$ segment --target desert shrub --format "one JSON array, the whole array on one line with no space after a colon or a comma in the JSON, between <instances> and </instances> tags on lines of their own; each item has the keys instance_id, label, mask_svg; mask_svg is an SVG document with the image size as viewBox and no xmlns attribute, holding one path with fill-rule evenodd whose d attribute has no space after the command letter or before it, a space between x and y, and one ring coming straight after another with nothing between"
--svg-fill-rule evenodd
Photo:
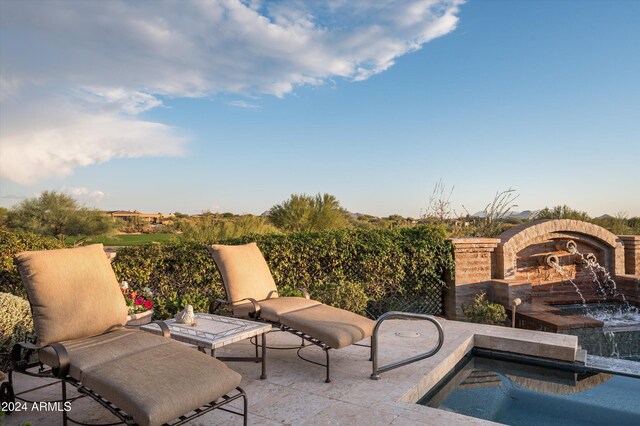
<instances>
[{"instance_id":1,"label":"desert shrub","mask_svg":"<svg viewBox=\"0 0 640 426\"><path fill-rule=\"evenodd\" d=\"M4 292L26 297L26 293L23 286L19 272L14 264L13 258L18 253L24 251L28 251L61 248L65 245L55 238L44 237L26 232L12 232L0 229L0 292Z\"/></svg>"},{"instance_id":2,"label":"desert shrub","mask_svg":"<svg viewBox=\"0 0 640 426\"><path fill-rule=\"evenodd\" d=\"M243 235L269 234L278 232L277 228L269 223L266 218L257 216L247 215L235 217L231 217L223 215L211 214L196 219L188 220L184 220L178 223L175 227L182 232L175 237L178 241L201 243L239 237Z\"/></svg>"},{"instance_id":3,"label":"desert shrub","mask_svg":"<svg viewBox=\"0 0 640 426\"><path fill-rule=\"evenodd\" d=\"M26 334L33 331L33 323L29 302L21 297L6 293L0 293L0 312L3 312L0 316L0 370L6 371L10 363L10 356L11 348L17 343L25 339Z\"/></svg>"},{"instance_id":4,"label":"desert shrub","mask_svg":"<svg viewBox=\"0 0 640 426\"><path fill-rule=\"evenodd\" d=\"M494 303L489 302L486 298L486 294L484 292L478 295L477 295L472 304L462 304L461 309L470 322L493 325L504 325L507 317L504 306Z\"/></svg>"},{"instance_id":5,"label":"desert shrub","mask_svg":"<svg viewBox=\"0 0 640 426\"><path fill-rule=\"evenodd\" d=\"M336 197L330 194L318 194L314 196L303 194L292 194L290 198L284 201L280 204L274 205L269 211L269 220L277 227L285 231L319 231L333 229L340 229L348 226L349 222L346 210L342 208Z\"/></svg>"}]
</instances>

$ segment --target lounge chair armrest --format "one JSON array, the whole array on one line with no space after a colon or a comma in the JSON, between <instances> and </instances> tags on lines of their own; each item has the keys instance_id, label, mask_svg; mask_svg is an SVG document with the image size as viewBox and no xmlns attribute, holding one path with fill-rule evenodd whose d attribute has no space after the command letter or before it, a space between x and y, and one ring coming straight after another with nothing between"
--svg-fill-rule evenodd
<instances>
[{"instance_id":1,"label":"lounge chair armrest","mask_svg":"<svg viewBox=\"0 0 640 426\"><path fill-rule=\"evenodd\" d=\"M249 317L253 319L257 319L260 318L261 310L260 303L259 305L258 301L253 298L246 298L236 301L232 302L236 303L244 301L248 301L252 303L253 307L253 311L249 313Z\"/></svg>"},{"instance_id":2,"label":"lounge chair armrest","mask_svg":"<svg viewBox=\"0 0 640 426\"><path fill-rule=\"evenodd\" d=\"M70 365L68 352L64 346L60 343L54 343L49 346L55 351L58 361L58 367L52 367L51 371L54 377L61 379L67 376L69 372Z\"/></svg>"},{"instance_id":3,"label":"lounge chair armrest","mask_svg":"<svg viewBox=\"0 0 640 426\"><path fill-rule=\"evenodd\" d=\"M310 299L310 295L308 291L306 289L302 288L296 288L296 290L300 291L306 299Z\"/></svg>"},{"instance_id":4,"label":"lounge chair armrest","mask_svg":"<svg viewBox=\"0 0 640 426\"><path fill-rule=\"evenodd\" d=\"M279 295L279 294L277 290L273 290L269 292L266 298L266 299L270 299L275 293L275 295Z\"/></svg>"},{"instance_id":5,"label":"lounge chair armrest","mask_svg":"<svg viewBox=\"0 0 640 426\"><path fill-rule=\"evenodd\" d=\"M19 342L18 345L23 348L29 350L36 350L40 348L39 346L31 342L27 341L22 341L24 342Z\"/></svg>"},{"instance_id":6,"label":"lounge chair armrest","mask_svg":"<svg viewBox=\"0 0 640 426\"><path fill-rule=\"evenodd\" d=\"M19 343L14 344L10 353L11 366L15 371L24 372L29 366L29 361L33 352L38 350L40 347L29 341L18 342Z\"/></svg>"},{"instance_id":7,"label":"lounge chair armrest","mask_svg":"<svg viewBox=\"0 0 640 426\"><path fill-rule=\"evenodd\" d=\"M162 335L165 338L169 338L171 337L171 333L169 328L165 322L161 320L155 320L150 323L155 324L156 324L160 327Z\"/></svg>"}]
</instances>

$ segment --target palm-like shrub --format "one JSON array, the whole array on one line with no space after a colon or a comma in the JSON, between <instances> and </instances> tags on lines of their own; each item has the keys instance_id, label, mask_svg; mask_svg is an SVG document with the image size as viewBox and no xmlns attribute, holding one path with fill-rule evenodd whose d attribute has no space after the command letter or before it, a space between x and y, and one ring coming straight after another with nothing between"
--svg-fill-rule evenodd
<instances>
[{"instance_id":1,"label":"palm-like shrub","mask_svg":"<svg viewBox=\"0 0 640 426\"><path fill-rule=\"evenodd\" d=\"M269 213L269 217L272 223L277 227L286 231L318 231L343 228L348 224L347 212L341 207L339 202L335 196L326 193L314 196L293 194L289 199L280 204L273 206Z\"/></svg>"}]
</instances>

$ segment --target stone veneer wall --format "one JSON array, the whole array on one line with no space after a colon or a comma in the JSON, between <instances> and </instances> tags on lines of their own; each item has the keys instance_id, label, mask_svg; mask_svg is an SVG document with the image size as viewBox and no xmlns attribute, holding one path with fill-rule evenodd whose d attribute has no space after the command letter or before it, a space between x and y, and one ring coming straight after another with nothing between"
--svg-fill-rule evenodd
<instances>
[{"instance_id":1,"label":"stone veneer wall","mask_svg":"<svg viewBox=\"0 0 640 426\"><path fill-rule=\"evenodd\" d=\"M534 221L512 228L499 236L501 242L497 250L498 275L504 279L515 278L517 270L518 253L530 245L554 238L564 238L569 239L573 238L599 248L605 252L604 265L613 275L624 273L625 269L624 258L625 254L622 242L618 237L605 229L593 224L576 220L560 219L556 220L548 220Z\"/></svg>"},{"instance_id":2,"label":"stone veneer wall","mask_svg":"<svg viewBox=\"0 0 640 426\"><path fill-rule=\"evenodd\" d=\"M454 247L455 272L448 279L448 288L445 294L445 314L448 319L463 319L460 305L470 303L477 294L485 292L490 300L509 307L515 298L520 298L524 302L531 302L532 288L542 284L537 290L535 294L543 294L544 289L566 291L562 277L545 281L538 276L530 258L552 252L555 241L575 240L581 253L592 253L597 256L599 263L603 264L630 294L636 294L631 298L637 301L640 282L640 236L624 236L618 237L605 229L586 222L559 219L553 220L535 221L515 227L496 238L461 238L451 239ZM591 281L577 266L572 266L568 253L564 252L561 263L567 262L567 270L571 272L578 281L584 281L585 285L592 286Z\"/></svg>"},{"instance_id":3,"label":"stone veneer wall","mask_svg":"<svg viewBox=\"0 0 640 426\"><path fill-rule=\"evenodd\" d=\"M446 318L451 319L460 319L464 317L460 306L471 302L476 295L482 292L488 293L489 301L494 297L491 293L492 288L490 284L496 267L495 250L501 240L493 238L458 238L452 240L454 247L455 274L448 279L448 287L445 293L444 303Z\"/></svg>"},{"instance_id":4,"label":"stone veneer wall","mask_svg":"<svg viewBox=\"0 0 640 426\"><path fill-rule=\"evenodd\" d=\"M633 275L640 275L640 235L622 235L618 237L620 238L624 245L625 265L626 274Z\"/></svg>"}]
</instances>

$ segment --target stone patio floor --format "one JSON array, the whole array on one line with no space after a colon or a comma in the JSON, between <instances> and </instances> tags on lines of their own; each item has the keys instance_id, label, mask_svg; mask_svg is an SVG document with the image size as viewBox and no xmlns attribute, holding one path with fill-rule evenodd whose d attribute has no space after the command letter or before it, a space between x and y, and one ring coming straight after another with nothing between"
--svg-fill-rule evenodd
<instances>
[{"instance_id":1,"label":"stone patio floor","mask_svg":"<svg viewBox=\"0 0 640 426\"><path fill-rule=\"evenodd\" d=\"M305 362L297 357L295 350L268 350L268 379L260 380L260 363L228 362L229 366L244 376L241 385L249 396L249 425L457 425L484 425L493 423L442 410L427 407L414 403L453 368L460 359L475 346L524 354L572 361L576 358L577 338L573 336L441 320L445 333L445 342L441 351L433 357L382 374L382 380L376 381L370 379L372 365L369 361L369 348L355 346L331 351L331 383L324 383L325 368ZM434 345L438 336L433 326L423 321L390 320L385 322L380 331L380 366L424 352ZM73 403L71 417L86 422L114 422L116 418L89 398L83 398ZM19 425L27 420L36 425L62 425L61 412L15 412L4 419L7 425ZM219 410L214 411L192 421L190 425L242 425L242 418ZM217 355L252 356L254 347L246 340L218 350ZM300 344L300 339L287 333L271 332L267 340L269 346ZM29 394L30 399L39 400L60 398L60 385L54 384ZM18 374L15 378L16 392L44 384L45 381ZM303 356L324 363L324 352L313 346L303 350ZM420 333L420 337L402 337L407 331Z\"/></svg>"}]
</instances>

